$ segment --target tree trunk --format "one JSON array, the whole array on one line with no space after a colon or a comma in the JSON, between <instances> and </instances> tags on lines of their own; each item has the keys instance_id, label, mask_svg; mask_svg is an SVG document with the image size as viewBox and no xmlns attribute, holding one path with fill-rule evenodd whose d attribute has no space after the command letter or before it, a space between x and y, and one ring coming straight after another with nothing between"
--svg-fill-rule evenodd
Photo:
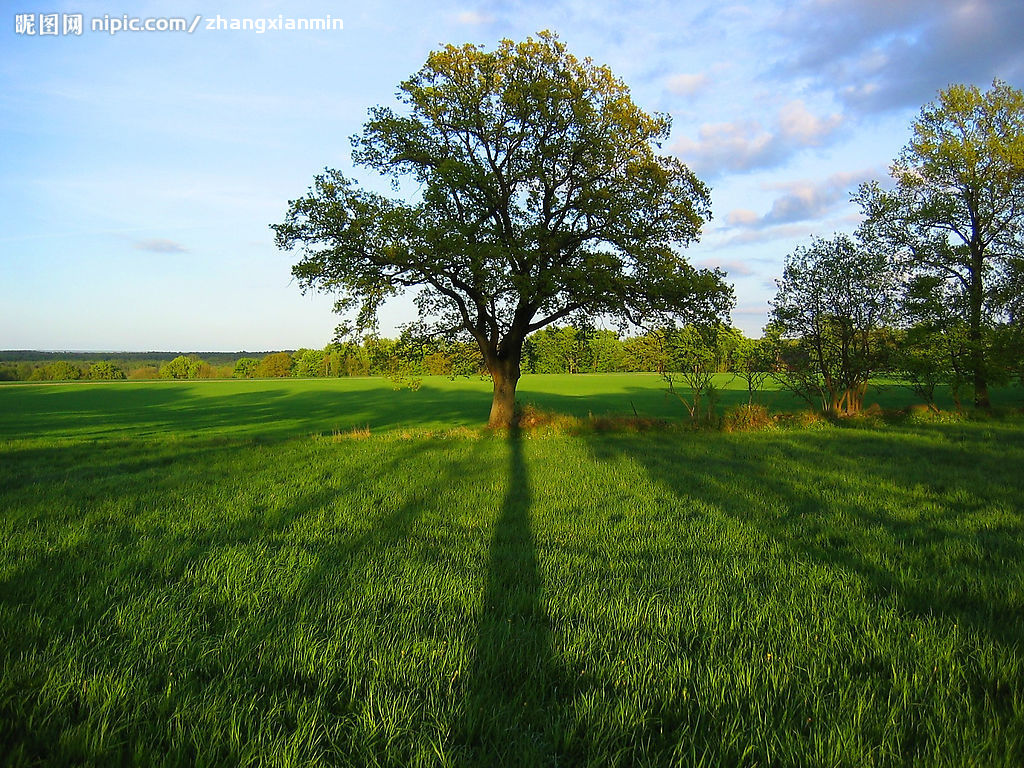
<instances>
[{"instance_id":1,"label":"tree trunk","mask_svg":"<svg viewBox=\"0 0 1024 768\"><path fill-rule=\"evenodd\" d=\"M522 340L507 339L501 348L484 350L484 357L490 377L495 386L495 397L490 403L490 417L487 421L487 426L493 429L507 429L512 426L515 419L515 388L519 381L519 360L522 355Z\"/></svg>"},{"instance_id":2,"label":"tree trunk","mask_svg":"<svg viewBox=\"0 0 1024 768\"><path fill-rule=\"evenodd\" d=\"M520 362L517 355L514 359L510 358L502 359L497 358L487 361L493 384L493 397L488 424L492 428L508 428L512 426L515 416L515 399L517 382L520 376Z\"/></svg>"},{"instance_id":3,"label":"tree trunk","mask_svg":"<svg viewBox=\"0 0 1024 768\"><path fill-rule=\"evenodd\" d=\"M991 406L986 377L983 370L976 366L974 376L975 407L990 410Z\"/></svg>"},{"instance_id":4,"label":"tree trunk","mask_svg":"<svg viewBox=\"0 0 1024 768\"><path fill-rule=\"evenodd\" d=\"M977 246L972 246L972 261L969 309L969 328L970 352L975 408L990 409L991 405L988 391L982 333L982 317L983 295L982 274L983 258Z\"/></svg>"}]
</instances>

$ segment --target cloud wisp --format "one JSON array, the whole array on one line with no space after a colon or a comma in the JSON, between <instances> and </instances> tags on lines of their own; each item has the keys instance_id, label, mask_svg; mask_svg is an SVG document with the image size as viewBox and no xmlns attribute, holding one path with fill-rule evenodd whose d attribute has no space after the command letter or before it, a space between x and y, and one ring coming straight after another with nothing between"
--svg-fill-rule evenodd
<instances>
[{"instance_id":1,"label":"cloud wisp","mask_svg":"<svg viewBox=\"0 0 1024 768\"><path fill-rule=\"evenodd\" d=\"M688 96L695 94L707 88L710 83L707 73L680 73L669 76L666 81L666 89L675 95Z\"/></svg>"},{"instance_id":2,"label":"cloud wisp","mask_svg":"<svg viewBox=\"0 0 1024 768\"><path fill-rule=\"evenodd\" d=\"M189 250L181 244L172 240L160 238L153 238L149 239L138 240L133 243L133 247L138 250L167 254L172 253L185 253Z\"/></svg>"},{"instance_id":3,"label":"cloud wisp","mask_svg":"<svg viewBox=\"0 0 1024 768\"><path fill-rule=\"evenodd\" d=\"M466 10L456 14L455 19L457 23L470 26L478 26L490 23L494 21L494 17L488 14L473 10Z\"/></svg>"},{"instance_id":4,"label":"cloud wisp","mask_svg":"<svg viewBox=\"0 0 1024 768\"><path fill-rule=\"evenodd\" d=\"M801 100L793 100L779 110L773 130L767 130L756 120L704 124L700 127L697 141L686 137L679 139L671 149L698 174L713 178L728 172L744 172L778 166L803 149L827 145L835 136L843 122L842 116L838 114L821 117L810 112Z\"/></svg>"},{"instance_id":5,"label":"cloud wisp","mask_svg":"<svg viewBox=\"0 0 1024 768\"><path fill-rule=\"evenodd\" d=\"M738 259L730 259L708 258L699 262L699 266L710 269L717 268L721 269L731 276L735 276L746 277L754 274L753 269L746 263Z\"/></svg>"},{"instance_id":6,"label":"cloud wisp","mask_svg":"<svg viewBox=\"0 0 1024 768\"><path fill-rule=\"evenodd\" d=\"M841 204L846 202L859 184L879 176L875 169L865 169L858 171L837 173L820 180L799 180L772 184L767 188L779 190L783 193L773 201L768 211L762 215L748 209L735 209L726 215L727 229L751 230L763 230L774 227L817 221L833 213Z\"/></svg>"}]
</instances>

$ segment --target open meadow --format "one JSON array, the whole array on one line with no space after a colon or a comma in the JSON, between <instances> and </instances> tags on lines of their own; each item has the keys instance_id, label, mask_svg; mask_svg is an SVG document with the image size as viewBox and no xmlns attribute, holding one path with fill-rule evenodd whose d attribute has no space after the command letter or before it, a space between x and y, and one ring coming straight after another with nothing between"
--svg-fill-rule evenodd
<instances>
[{"instance_id":1,"label":"open meadow","mask_svg":"<svg viewBox=\"0 0 1024 768\"><path fill-rule=\"evenodd\" d=\"M490 382L428 377L418 391L394 391L386 379L348 379L90 383L0 387L0 764L273 765L553 765L1021 766L1024 757L1024 417L1008 413L1024 400L1020 388L992 391L1004 415L982 419L854 420L733 433L689 429L486 432ZM656 375L524 376L519 399L578 417L616 413L671 420L684 415ZM889 386L873 399L892 409L913 402L906 390ZM801 407L784 392L763 395L776 411ZM723 409L747 399L735 383L723 393Z\"/></svg>"}]
</instances>

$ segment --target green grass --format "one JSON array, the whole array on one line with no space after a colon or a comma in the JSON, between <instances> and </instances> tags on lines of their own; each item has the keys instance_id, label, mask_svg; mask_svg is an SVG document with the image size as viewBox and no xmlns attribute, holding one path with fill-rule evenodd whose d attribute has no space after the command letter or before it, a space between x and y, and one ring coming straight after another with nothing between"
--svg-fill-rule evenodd
<instances>
[{"instance_id":1,"label":"green grass","mask_svg":"<svg viewBox=\"0 0 1024 768\"><path fill-rule=\"evenodd\" d=\"M429 380L420 392L391 392L385 381L111 384L0 387L0 762L168 765L938 765L1018 766L1024 763L1024 425L1020 417L949 424L865 425L739 434L674 432L565 435L448 433L443 428L480 422L489 401L484 383ZM638 410L643 416L674 412L653 377L529 378L523 386L541 406L577 413ZM368 439L333 439L332 432L368 423Z\"/></svg>"},{"instance_id":2,"label":"green grass","mask_svg":"<svg viewBox=\"0 0 1024 768\"><path fill-rule=\"evenodd\" d=\"M258 437L264 439L331 433L369 426L373 432L401 428L443 429L458 426L479 426L486 418L491 399L491 381L478 378L425 377L419 390L394 389L386 378L110 382L39 385L14 384L0 385L0 441L27 437L73 439L196 437ZM525 375L518 388L519 399L553 411L576 416L622 414L670 420L685 420L683 405L668 395L658 374L601 374L593 375ZM869 394L867 403L877 402L888 408L901 408L916 401L907 388L884 383ZM716 382L722 390L719 412L748 400L742 383L723 373ZM807 406L789 393L768 388L759 398L773 410L796 410ZM993 389L995 406L1024 406L1024 387ZM948 394L940 392L939 405L951 408Z\"/></svg>"}]
</instances>

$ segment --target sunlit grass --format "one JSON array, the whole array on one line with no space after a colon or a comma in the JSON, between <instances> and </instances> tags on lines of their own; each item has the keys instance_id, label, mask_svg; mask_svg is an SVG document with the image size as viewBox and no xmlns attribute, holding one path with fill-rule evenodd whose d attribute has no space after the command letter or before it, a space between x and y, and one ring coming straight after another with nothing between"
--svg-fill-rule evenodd
<instances>
[{"instance_id":1,"label":"sunlit grass","mask_svg":"<svg viewBox=\"0 0 1024 768\"><path fill-rule=\"evenodd\" d=\"M1022 765L1024 758L1024 425L1020 418L951 424L835 426L736 434L679 432L491 435L408 408L417 393L398 393L400 406L376 419L352 395L352 420L332 423L330 390L292 389L303 405L243 398L236 414L210 383L149 404L141 399L117 406L105 388L55 388L48 410L0 413L0 760L11 763L353 765ZM89 397L97 397L86 424L75 426ZM324 413L310 411L316 393L329 399ZM275 390L262 381L250 394Z\"/></svg>"},{"instance_id":2,"label":"sunlit grass","mask_svg":"<svg viewBox=\"0 0 1024 768\"><path fill-rule=\"evenodd\" d=\"M425 377L419 390L395 389L389 380L380 378L296 379L200 381L86 382L43 385L0 385L0 440L25 437L91 439L154 437L257 437L261 439L336 433L368 428L373 432L398 428L443 430L455 427L479 427L486 419L491 399L491 381L475 378ZM519 400L545 410L582 418L612 415L678 421L687 419L680 402L666 394L664 383L657 374L596 374L592 375L526 375L518 387ZM866 399L891 409L904 407L916 401L907 388L880 381ZM718 413L748 401L741 382L724 373L716 381L721 390ZM808 406L787 392L767 388L758 398L774 412L798 410ZM1024 387L993 389L993 402L998 406L1024 407ZM940 393L940 406L952 407L947 393Z\"/></svg>"}]
</instances>

